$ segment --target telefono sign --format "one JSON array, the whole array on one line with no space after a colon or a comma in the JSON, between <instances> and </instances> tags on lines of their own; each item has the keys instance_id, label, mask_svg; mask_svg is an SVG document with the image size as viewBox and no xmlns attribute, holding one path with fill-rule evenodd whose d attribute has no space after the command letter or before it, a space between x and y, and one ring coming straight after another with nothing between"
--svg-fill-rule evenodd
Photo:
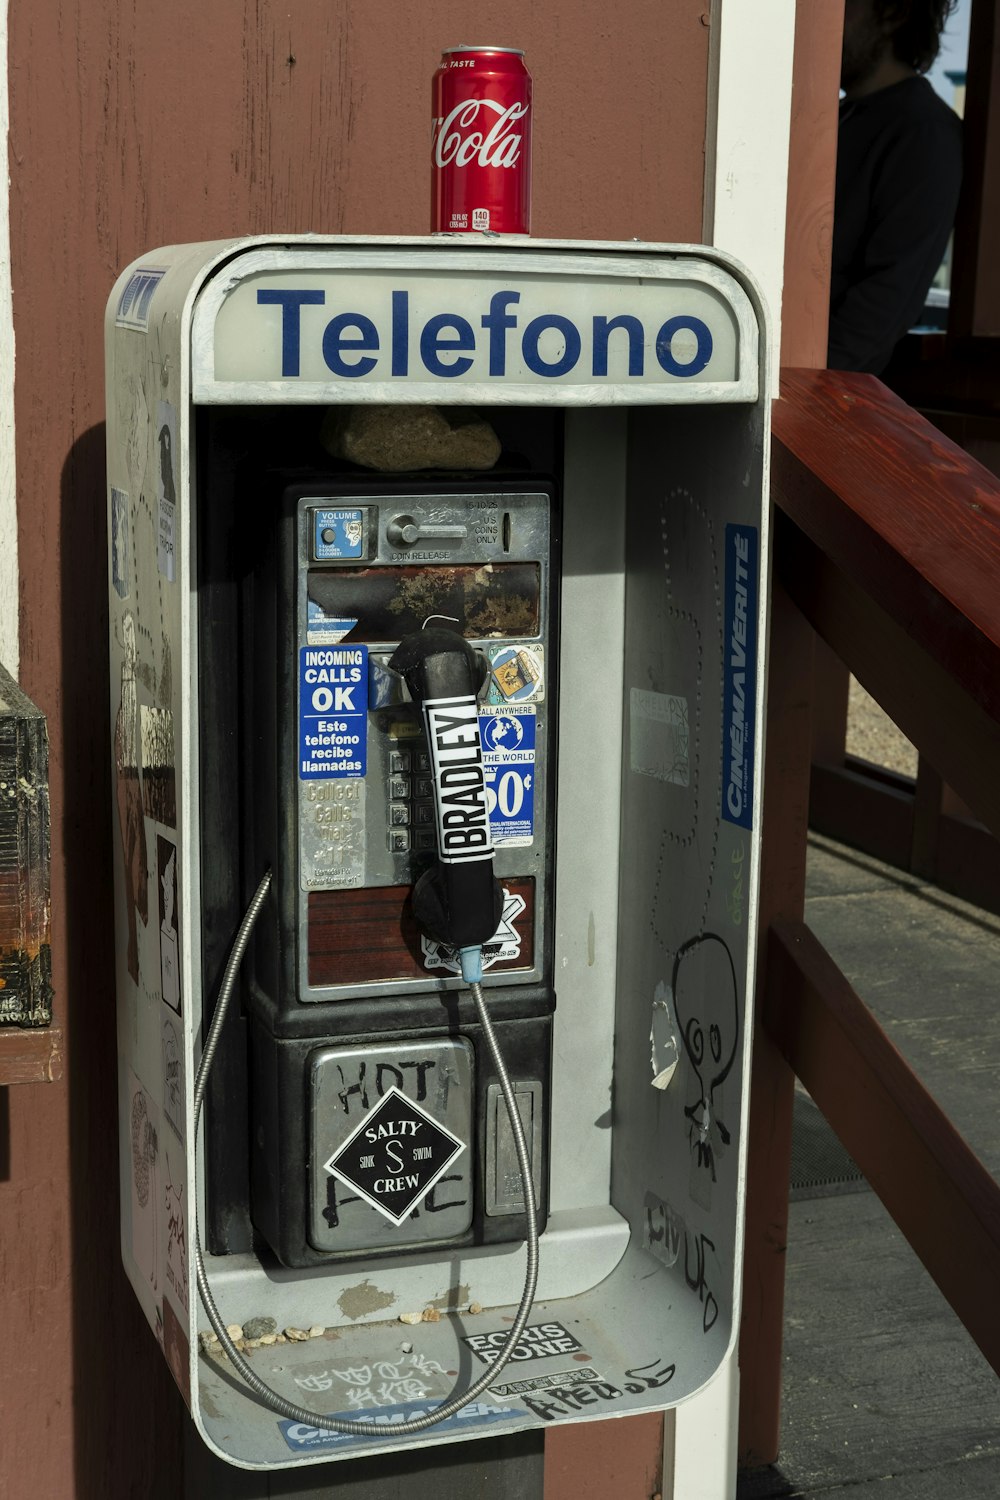
<instances>
[{"instance_id":1,"label":"telefono sign","mask_svg":"<svg viewBox=\"0 0 1000 1500\"><path fill-rule=\"evenodd\" d=\"M755 376L755 351L748 348L733 290L693 276L616 278L524 273L515 277L461 267L407 270L315 269L306 264L290 267L249 269L223 287L209 287L196 321L196 383L210 400L209 387L278 384L295 400L294 389L346 383L355 389L416 385L456 391L464 385L566 388L719 387L719 394Z\"/></svg>"},{"instance_id":2,"label":"telefono sign","mask_svg":"<svg viewBox=\"0 0 1000 1500\"><path fill-rule=\"evenodd\" d=\"M318 340L325 368L338 379L360 379L377 373L383 378L408 378L414 361L428 376L453 381L485 361L488 378L506 379L509 359L537 378L556 380L582 367L592 379L608 377L612 361L630 378L644 378L648 357L666 374L682 380L702 374L712 357L714 340L707 322L691 313L674 313L653 330L635 313L595 313L580 324L562 312L544 311L524 321L520 315L521 291L505 289L491 293L488 310L475 317L457 310L435 312L424 321L411 319L409 290L391 288L389 321L381 326L370 314L354 308L334 310L346 300L341 296L328 310L325 290L309 288L259 288L257 306L281 308L281 378L299 378L302 366L304 310L322 307L333 314L328 320L308 319L307 336Z\"/></svg>"}]
</instances>

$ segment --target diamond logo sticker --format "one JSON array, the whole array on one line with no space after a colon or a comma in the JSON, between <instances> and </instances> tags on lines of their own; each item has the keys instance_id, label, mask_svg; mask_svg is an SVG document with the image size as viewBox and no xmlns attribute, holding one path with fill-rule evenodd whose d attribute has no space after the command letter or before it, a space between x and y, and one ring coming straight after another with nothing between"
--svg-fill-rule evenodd
<instances>
[{"instance_id":1,"label":"diamond logo sticker","mask_svg":"<svg viewBox=\"0 0 1000 1500\"><path fill-rule=\"evenodd\" d=\"M465 1148L465 1144L395 1086L391 1086L325 1164L323 1169L358 1193L361 1198L397 1225L405 1220L420 1200L429 1192Z\"/></svg>"}]
</instances>

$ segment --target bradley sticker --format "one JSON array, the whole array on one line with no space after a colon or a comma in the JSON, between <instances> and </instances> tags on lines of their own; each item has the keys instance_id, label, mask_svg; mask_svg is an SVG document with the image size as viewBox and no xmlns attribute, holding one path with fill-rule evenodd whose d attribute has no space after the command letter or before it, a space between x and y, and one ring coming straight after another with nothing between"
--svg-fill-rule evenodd
<instances>
[{"instance_id":1,"label":"bradley sticker","mask_svg":"<svg viewBox=\"0 0 1000 1500\"><path fill-rule=\"evenodd\" d=\"M439 858L447 864L491 858L493 852L484 777L482 747L476 702L473 698L427 699L424 704L424 717L432 772L437 792L435 807L437 817Z\"/></svg>"}]
</instances>

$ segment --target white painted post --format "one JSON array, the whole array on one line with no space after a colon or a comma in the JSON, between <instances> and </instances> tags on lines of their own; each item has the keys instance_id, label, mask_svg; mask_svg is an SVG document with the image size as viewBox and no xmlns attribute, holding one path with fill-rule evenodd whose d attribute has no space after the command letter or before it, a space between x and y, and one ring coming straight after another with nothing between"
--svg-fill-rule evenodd
<instances>
[{"instance_id":1,"label":"white painted post","mask_svg":"<svg viewBox=\"0 0 1000 1500\"><path fill-rule=\"evenodd\" d=\"M706 162L704 241L736 256L759 282L770 316L773 341L772 394L777 395L784 263L787 185L796 0L712 0ZM664 1491L675 1500L734 1500L736 1492L739 1373L736 1351L701 1393L677 1409L673 1445L672 1489L664 1473Z\"/></svg>"},{"instance_id":2,"label":"white painted post","mask_svg":"<svg viewBox=\"0 0 1000 1500\"><path fill-rule=\"evenodd\" d=\"M18 583L18 548L14 438L14 344L9 223L9 171L5 170L0 185L0 661L16 680L19 666ZM7 160L9 118L7 61L8 57L8 24L7 5L0 7L0 149L5 165Z\"/></svg>"},{"instance_id":3,"label":"white painted post","mask_svg":"<svg viewBox=\"0 0 1000 1500\"><path fill-rule=\"evenodd\" d=\"M675 1500L735 1500L737 1480L737 1448L739 1393L739 1371L735 1349L709 1384L698 1394L677 1408L673 1444L673 1472L671 1489L668 1473L664 1472L664 1494Z\"/></svg>"},{"instance_id":4,"label":"white painted post","mask_svg":"<svg viewBox=\"0 0 1000 1500\"><path fill-rule=\"evenodd\" d=\"M780 346L780 321L784 258L788 162L796 0L712 0L706 161L704 241L732 254L748 268L761 287L771 318L775 352ZM778 357L772 363L773 394L777 395Z\"/></svg>"}]
</instances>

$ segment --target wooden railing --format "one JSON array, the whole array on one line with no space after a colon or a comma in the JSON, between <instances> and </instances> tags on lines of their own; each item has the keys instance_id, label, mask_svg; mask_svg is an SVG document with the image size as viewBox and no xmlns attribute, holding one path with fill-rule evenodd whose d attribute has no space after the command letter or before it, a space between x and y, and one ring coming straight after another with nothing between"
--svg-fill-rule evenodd
<instances>
[{"instance_id":1,"label":"wooden railing","mask_svg":"<svg viewBox=\"0 0 1000 1500\"><path fill-rule=\"evenodd\" d=\"M827 643L985 825L1000 834L1000 483L872 377L821 371L787 371L773 418L774 571L761 896L761 946L751 1102L749 1179L741 1361L740 1457L744 1465L774 1462L779 1444L782 1315L794 1077L799 1076L994 1369L1000 1370L1000 1191L802 920L809 797L811 657L816 634Z\"/></svg>"}]
</instances>

